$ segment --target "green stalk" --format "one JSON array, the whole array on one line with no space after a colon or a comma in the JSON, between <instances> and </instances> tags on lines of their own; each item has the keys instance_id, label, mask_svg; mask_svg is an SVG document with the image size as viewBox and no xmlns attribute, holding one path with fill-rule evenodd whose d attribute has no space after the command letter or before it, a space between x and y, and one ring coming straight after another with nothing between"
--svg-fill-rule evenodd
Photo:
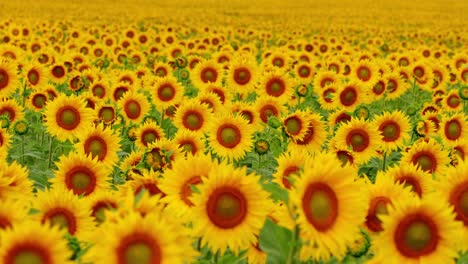
<instances>
[{"instance_id":1,"label":"green stalk","mask_svg":"<svg viewBox=\"0 0 468 264\"><path fill-rule=\"evenodd\" d=\"M294 230L293 237L293 242L292 246L288 255L287 263L290 264L296 263L298 250L298 246L297 248L299 237L299 227L296 223Z\"/></svg>"},{"instance_id":2,"label":"green stalk","mask_svg":"<svg viewBox=\"0 0 468 264\"><path fill-rule=\"evenodd\" d=\"M52 151L53 141L53 137L50 137L49 148L48 163L48 168L51 168L52 156Z\"/></svg>"},{"instance_id":3,"label":"green stalk","mask_svg":"<svg viewBox=\"0 0 468 264\"><path fill-rule=\"evenodd\" d=\"M385 171L386 167L386 159L387 153L388 152L384 151L383 158L383 163L382 170Z\"/></svg>"}]
</instances>

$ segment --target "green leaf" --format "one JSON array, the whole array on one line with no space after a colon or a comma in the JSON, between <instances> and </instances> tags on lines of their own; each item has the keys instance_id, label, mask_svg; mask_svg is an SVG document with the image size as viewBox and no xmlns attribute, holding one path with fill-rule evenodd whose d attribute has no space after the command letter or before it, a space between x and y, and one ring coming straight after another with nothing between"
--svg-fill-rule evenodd
<instances>
[{"instance_id":1,"label":"green leaf","mask_svg":"<svg viewBox=\"0 0 468 264\"><path fill-rule=\"evenodd\" d=\"M277 184L272 182L266 182L263 184L263 188L271 194L271 198L275 201L280 201L287 202L288 200L288 192L283 188Z\"/></svg>"},{"instance_id":2,"label":"green leaf","mask_svg":"<svg viewBox=\"0 0 468 264\"><path fill-rule=\"evenodd\" d=\"M292 240L293 235L291 231L274 223L274 222L269 219L267 219L260 233L259 237L259 241L260 247L267 255L267 259L266 263L268 264L287 263L288 255L293 244L289 242Z\"/></svg>"}]
</instances>

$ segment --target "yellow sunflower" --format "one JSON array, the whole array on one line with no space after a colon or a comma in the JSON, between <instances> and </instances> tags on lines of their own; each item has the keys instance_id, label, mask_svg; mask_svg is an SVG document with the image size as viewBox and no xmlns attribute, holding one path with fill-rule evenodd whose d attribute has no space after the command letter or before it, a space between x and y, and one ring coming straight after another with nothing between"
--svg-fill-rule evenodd
<instances>
[{"instance_id":1,"label":"yellow sunflower","mask_svg":"<svg viewBox=\"0 0 468 264\"><path fill-rule=\"evenodd\" d=\"M0 62L0 98L7 98L16 91L18 85L17 70L17 66L16 62L11 61L3 59L1 59Z\"/></svg>"},{"instance_id":2,"label":"yellow sunflower","mask_svg":"<svg viewBox=\"0 0 468 264\"><path fill-rule=\"evenodd\" d=\"M202 177L208 177L211 168L217 165L217 162L212 160L210 156L202 154L190 156L176 160L172 169L166 170L160 182L159 186L166 195L162 200L167 204L167 210L169 210L177 217L182 217L189 221L192 219L188 216L193 208L194 204L192 200L193 190L192 192L192 187L202 183Z\"/></svg>"},{"instance_id":3,"label":"yellow sunflower","mask_svg":"<svg viewBox=\"0 0 468 264\"><path fill-rule=\"evenodd\" d=\"M377 173L374 184L369 181L365 181L369 204L367 212L366 220L364 225L366 229L373 233L381 232L383 229L381 220L379 219L379 215L384 214L388 214L388 207L393 207L393 201L399 199L407 199L412 196L409 189L398 183L390 176L380 171Z\"/></svg>"},{"instance_id":4,"label":"yellow sunflower","mask_svg":"<svg viewBox=\"0 0 468 264\"><path fill-rule=\"evenodd\" d=\"M425 263L455 263L454 258L458 255L456 243L460 243L460 234L461 224L455 221L454 216L451 209L446 202L439 199L435 195L421 200L416 198L395 200L392 207L388 208L388 215L379 215L382 222L383 230L379 236L374 239L374 247L375 255L372 262L377 263L386 263L393 264L406 263L410 264Z\"/></svg>"},{"instance_id":5,"label":"yellow sunflower","mask_svg":"<svg viewBox=\"0 0 468 264\"><path fill-rule=\"evenodd\" d=\"M163 140L158 140L148 145L146 149L144 154L143 161L146 167L153 170L158 171L163 171L167 168L171 168L171 163L176 159L182 155L181 151L176 143L170 140L162 139Z\"/></svg>"},{"instance_id":6,"label":"yellow sunflower","mask_svg":"<svg viewBox=\"0 0 468 264\"><path fill-rule=\"evenodd\" d=\"M65 234L64 230L60 230L57 226L51 226L42 224L36 221L26 221L13 224L12 228L4 231L0 237L0 262L7 264L21 264L25 263L30 264L42 263L55 264L61 263L66 264L71 264L75 262L71 260L72 252L68 246L65 238Z\"/></svg>"},{"instance_id":7,"label":"yellow sunflower","mask_svg":"<svg viewBox=\"0 0 468 264\"><path fill-rule=\"evenodd\" d=\"M22 71L22 72L26 78L27 82L29 86L34 88L35 89L42 88L43 85L47 84L48 80L46 74L46 72L42 65L37 62L32 62L25 65L23 66Z\"/></svg>"},{"instance_id":8,"label":"yellow sunflower","mask_svg":"<svg viewBox=\"0 0 468 264\"><path fill-rule=\"evenodd\" d=\"M115 102L117 102L122 98L125 93L130 92L134 92L135 90L134 86L132 86L127 83L121 83L114 83L112 87L111 94L109 97Z\"/></svg>"},{"instance_id":9,"label":"yellow sunflower","mask_svg":"<svg viewBox=\"0 0 468 264\"><path fill-rule=\"evenodd\" d=\"M16 121L21 120L24 118L24 111L23 107L18 104L14 99L10 99L2 98L0 100L0 116L4 115L8 117L10 122L10 124L12 124Z\"/></svg>"},{"instance_id":10,"label":"yellow sunflower","mask_svg":"<svg viewBox=\"0 0 468 264\"><path fill-rule=\"evenodd\" d=\"M381 145L381 149L388 152L402 148L405 144L409 142L410 138L411 125L409 119L403 112L397 110L392 112L385 112L382 114L374 117L373 126L377 127L382 137Z\"/></svg>"},{"instance_id":11,"label":"yellow sunflower","mask_svg":"<svg viewBox=\"0 0 468 264\"><path fill-rule=\"evenodd\" d=\"M389 99L394 99L398 98L406 92L410 87L409 83L404 80L400 75L399 73L395 71L386 75L385 75L387 80L386 87L386 98Z\"/></svg>"},{"instance_id":12,"label":"yellow sunflower","mask_svg":"<svg viewBox=\"0 0 468 264\"><path fill-rule=\"evenodd\" d=\"M46 105L48 101L48 97L46 92L41 90L40 90L32 93L28 98L27 102L27 106L31 109L35 111L41 111Z\"/></svg>"},{"instance_id":13,"label":"yellow sunflower","mask_svg":"<svg viewBox=\"0 0 468 264\"><path fill-rule=\"evenodd\" d=\"M115 222L103 223L91 237L94 245L87 254L86 259L94 263L159 263L163 264L182 263L189 263L193 261L196 254L191 246L191 241L187 238L182 226L177 223L177 221L173 221L161 212L154 211L142 216L135 212L127 214L123 217L117 218Z\"/></svg>"},{"instance_id":14,"label":"yellow sunflower","mask_svg":"<svg viewBox=\"0 0 468 264\"><path fill-rule=\"evenodd\" d=\"M31 195L33 188L33 182L29 178L29 171L26 166L21 165L15 161L9 164L6 162L0 161L0 200L7 199L14 199L23 200Z\"/></svg>"},{"instance_id":15,"label":"yellow sunflower","mask_svg":"<svg viewBox=\"0 0 468 264\"><path fill-rule=\"evenodd\" d=\"M219 96L212 92L208 92L204 91L199 93L195 99L200 105L206 105L209 109L211 113L213 113L221 109L222 109L222 103L220 99L219 100Z\"/></svg>"},{"instance_id":16,"label":"yellow sunflower","mask_svg":"<svg viewBox=\"0 0 468 264\"><path fill-rule=\"evenodd\" d=\"M212 117L212 113L206 104L201 104L197 99L193 99L182 102L177 109L174 118L174 124L177 128L182 129L186 129L192 131L203 133L208 129L207 125Z\"/></svg>"},{"instance_id":17,"label":"yellow sunflower","mask_svg":"<svg viewBox=\"0 0 468 264\"><path fill-rule=\"evenodd\" d=\"M264 73L260 81L257 89L259 94L261 97L270 96L276 98L281 102L285 102L290 99L294 92L294 85L291 80L290 76L288 76L288 72L280 69L275 69Z\"/></svg>"},{"instance_id":18,"label":"yellow sunflower","mask_svg":"<svg viewBox=\"0 0 468 264\"><path fill-rule=\"evenodd\" d=\"M99 225L105 222L107 218L106 219L106 214L113 210L117 210L119 205L119 199L118 195L115 191L104 189L98 190L91 195L85 197L86 203L89 207L91 211L91 215L94 219L97 225Z\"/></svg>"},{"instance_id":19,"label":"yellow sunflower","mask_svg":"<svg viewBox=\"0 0 468 264\"><path fill-rule=\"evenodd\" d=\"M226 158L230 160L237 160L242 158L252 148L253 144L252 136L254 131L245 119L239 115L235 116L231 114L221 113L219 115L213 118L208 125L208 131L211 131L208 135L209 143L212 149L218 156Z\"/></svg>"},{"instance_id":20,"label":"yellow sunflower","mask_svg":"<svg viewBox=\"0 0 468 264\"><path fill-rule=\"evenodd\" d=\"M457 144L453 145L451 151L450 156L452 161L451 162L455 167L459 162L460 160L465 161L468 156L468 141L463 139L458 141Z\"/></svg>"},{"instance_id":21,"label":"yellow sunflower","mask_svg":"<svg viewBox=\"0 0 468 264\"><path fill-rule=\"evenodd\" d=\"M59 162L56 164L58 169L55 173L55 177L50 181L54 184L54 188L63 188L72 191L74 194L86 196L105 188L110 187L107 181L106 181L111 171L108 167L107 169L104 164L98 162L97 158L92 158L91 156L87 156L77 153L71 152L66 156L61 156Z\"/></svg>"},{"instance_id":22,"label":"yellow sunflower","mask_svg":"<svg viewBox=\"0 0 468 264\"><path fill-rule=\"evenodd\" d=\"M246 95L252 91L255 84L256 84L258 71L255 62L250 61L244 57L238 57L233 59L229 63L226 79L227 88L228 87L233 90L233 92Z\"/></svg>"},{"instance_id":23,"label":"yellow sunflower","mask_svg":"<svg viewBox=\"0 0 468 264\"><path fill-rule=\"evenodd\" d=\"M0 126L0 161L2 161L6 159L8 152L10 148L11 142L11 135L7 132L8 131Z\"/></svg>"},{"instance_id":24,"label":"yellow sunflower","mask_svg":"<svg viewBox=\"0 0 468 264\"><path fill-rule=\"evenodd\" d=\"M457 113L450 115L443 115L440 126L441 126L439 133L443 139L445 144L451 145L455 145L460 140L468 138L468 123L466 119L466 115L462 113Z\"/></svg>"},{"instance_id":25,"label":"yellow sunflower","mask_svg":"<svg viewBox=\"0 0 468 264\"><path fill-rule=\"evenodd\" d=\"M255 103L254 107L259 114L260 115L260 119L265 123L267 123L270 116L280 117L282 114L286 112L286 108L284 107L283 102L280 102L277 98L270 96L263 96L265 97L260 97Z\"/></svg>"},{"instance_id":26,"label":"yellow sunflower","mask_svg":"<svg viewBox=\"0 0 468 264\"><path fill-rule=\"evenodd\" d=\"M299 150L292 148L286 151L281 155L277 159L278 165L276 171L273 175L273 182L275 182L286 189L290 189L292 184L289 180L293 175L300 175L306 160L307 155L308 154L304 151Z\"/></svg>"},{"instance_id":27,"label":"yellow sunflower","mask_svg":"<svg viewBox=\"0 0 468 264\"><path fill-rule=\"evenodd\" d=\"M49 66L49 77L53 82L58 83L62 83L66 80L68 72L66 67L65 67L63 63L57 62L55 62Z\"/></svg>"},{"instance_id":28,"label":"yellow sunflower","mask_svg":"<svg viewBox=\"0 0 468 264\"><path fill-rule=\"evenodd\" d=\"M367 103L368 99L368 96L363 87L360 83L356 82L352 82L343 85L339 88L333 101L336 104L337 108L344 109L348 111L352 111L359 105L363 103Z\"/></svg>"},{"instance_id":29,"label":"yellow sunflower","mask_svg":"<svg viewBox=\"0 0 468 264\"><path fill-rule=\"evenodd\" d=\"M75 144L76 149L80 155L91 156L92 159L97 158L98 162L103 164L107 169L111 170L115 164L120 160L117 154L120 150L120 137L114 133L112 129L106 128L102 125L99 125L87 131L84 134L78 135L79 142Z\"/></svg>"},{"instance_id":30,"label":"yellow sunflower","mask_svg":"<svg viewBox=\"0 0 468 264\"><path fill-rule=\"evenodd\" d=\"M313 114L302 110L297 110L293 112L282 118L282 122L283 124L284 130L289 137L294 141L298 141L303 140L307 133L309 129L310 123L310 118L309 114Z\"/></svg>"},{"instance_id":31,"label":"yellow sunflower","mask_svg":"<svg viewBox=\"0 0 468 264\"><path fill-rule=\"evenodd\" d=\"M320 152L322 147L325 142L327 133L325 125L320 115L309 110L305 113L307 113L308 122L305 126L307 129L305 134L302 139L292 140L290 143L291 148L299 150L304 150L310 153Z\"/></svg>"},{"instance_id":32,"label":"yellow sunflower","mask_svg":"<svg viewBox=\"0 0 468 264\"><path fill-rule=\"evenodd\" d=\"M429 172L421 170L421 169L410 164L399 164L388 169L385 174L388 177L394 180L395 183L402 184L406 187L409 187L409 190L420 198L424 197L429 194L432 190L430 187L433 180L432 176Z\"/></svg>"},{"instance_id":33,"label":"yellow sunflower","mask_svg":"<svg viewBox=\"0 0 468 264\"><path fill-rule=\"evenodd\" d=\"M380 75L378 71L378 68L375 63L371 61L366 59L367 60L360 60L356 62L352 65L352 77L358 80L368 89L372 88L380 77Z\"/></svg>"},{"instance_id":34,"label":"yellow sunflower","mask_svg":"<svg viewBox=\"0 0 468 264\"><path fill-rule=\"evenodd\" d=\"M151 95L152 102L159 110L166 109L170 107L179 103L183 97L184 92L184 88L181 84L176 81L178 80L171 76L166 76L168 77L157 78L152 86L147 86L146 89L148 89Z\"/></svg>"},{"instance_id":35,"label":"yellow sunflower","mask_svg":"<svg viewBox=\"0 0 468 264\"><path fill-rule=\"evenodd\" d=\"M370 160L372 157L377 155L377 151L378 145L381 140L381 137L376 127L371 124L363 119L352 118L349 122L340 126L336 132L335 139L337 144L342 146L346 146L350 147L355 155L356 162L360 164L364 163Z\"/></svg>"},{"instance_id":36,"label":"yellow sunflower","mask_svg":"<svg viewBox=\"0 0 468 264\"><path fill-rule=\"evenodd\" d=\"M71 191L57 187L50 190L39 192L33 201L32 208L36 209L38 213L32 216L34 217L44 224L49 223L54 226L57 226L67 230L69 234L80 238L82 234L88 232L94 228L93 220L91 216L91 212L88 205L86 205L86 200L81 199Z\"/></svg>"},{"instance_id":37,"label":"yellow sunflower","mask_svg":"<svg viewBox=\"0 0 468 264\"><path fill-rule=\"evenodd\" d=\"M138 127L135 132L136 134L136 145L141 149L143 149L147 147L154 142L158 140L162 140L165 139L165 135L163 130L159 125L152 121L146 121L146 122Z\"/></svg>"},{"instance_id":38,"label":"yellow sunflower","mask_svg":"<svg viewBox=\"0 0 468 264\"><path fill-rule=\"evenodd\" d=\"M332 255L342 259L346 253L348 247L359 233L359 227L364 221L366 213L367 203L366 198L354 190L362 188L360 183L356 180L358 171L348 166L342 167L339 160L329 153L322 153L316 155L304 169L302 175L294 180L294 186L290 191L289 196L291 204L295 207L301 236L306 242L301 251L301 259L310 258L325 260L329 259Z\"/></svg>"},{"instance_id":39,"label":"yellow sunflower","mask_svg":"<svg viewBox=\"0 0 468 264\"><path fill-rule=\"evenodd\" d=\"M27 218L28 213L29 205L23 201L11 199L1 200L0 207L0 232L5 230L20 222Z\"/></svg>"},{"instance_id":40,"label":"yellow sunflower","mask_svg":"<svg viewBox=\"0 0 468 264\"><path fill-rule=\"evenodd\" d=\"M197 88L201 89L210 84L211 83L215 83L219 82L222 78L223 71L222 70L216 61L212 60L207 60L197 63L190 76L193 84Z\"/></svg>"},{"instance_id":41,"label":"yellow sunflower","mask_svg":"<svg viewBox=\"0 0 468 264\"><path fill-rule=\"evenodd\" d=\"M205 147L204 141L201 139L199 134L195 132L188 130L179 130L174 137L174 138L173 142L179 146L179 149L187 155L188 154L194 155L205 152L204 151Z\"/></svg>"},{"instance_id":42,"label":"yellow sunflower","mask_svg":"<svg viewBox=\"0 0 468 264\"><path fill-rule=\"evenodd\" d=\"M403 153L403 155L401 159L401 163L411 164L422 169L424 171L437 175L449 162L448 152L442 149L442 146L433 139L429 139L427 140L417 141L408 151Z\"/></svg>"},{"instance_id":43,"label":"yellow sunflower","mask_svg":"<svg viewBox=\"0 0 468 264\"><path fill-rule=\"evenodd\" d=\"M459 249L464 251L468 250L468 175L468 162L464 161L455 167L450 167L446 170L444 170L444 177L437 181L435 183L433 187L436 192L440 194L443 200L448 202L452 207L456 215L455 219L463 224L463 228L460 230L462 238L458 243L462 248Z\"/></svg>"},{"instance_id":44,"label":"yellow sunflower","mask_svg":"<svg viewBox=\"0 0 468 264\"><path fill-rule=\"evenodd\" d=\"M44 112L45 116L45 121L48 132L52 135L57 137L61 141L72 140L77 135L84 134L92 125L94 118L94 114L92 110L86 107L86 103L80 97L74 96L59 95L55 100L48 102Z\"/></svg>"},{"instance_id":45,"label":"yellow sunflower","mask_svg":"<svg viewBox=\"0 0 468 264\"><path fill-rule=\"evenodd\" d=\"M135 174L132 180L126 182L124 186L121 187L123 193L131 193L136 196L143 190L146 190L151 197L157 195L163 197L166 195L159 187L161 174L159 172L151 170L143 170L141 175Z\"/></svg>"},{"instance_id":46,"label":"yellow sunflower","mask_svg":"<svg viewBox=\"0 0 468 264\"><path fill-rule=\"evenodd\" d=\"M261 188L258 175L248 175L245 168L240 169L235 169L230 165L223 163L211 168L207 177L202 175L202 184L196 186L200 192L193 195L191 200L194 204L194 221L192 222L195 234L201 237L201 245L207 245L214 252L221 251L221 255L228 248L236 253L248 247L255 242L260 230L271 207L271 202L268 198L269 194Z\"/></svg>"},{"instance_id":47,"label":"yellow sunflower","mask_svg":"<svg viewBox=\"0 0 468 264\"><path fill-rule=\"evenodd\" d=\"M463 110L463 100L456 90L451 90L453 91L449 91L444 97L444 101L443 99L442 104L445 110L449 111L458 112Z\"/></svg>"},{"instance_id":48,"label":"yellow sunflower","mask_svg":"<svg viewBox=\"0 0 468 264\"><path fill-rule=\"evenodd\" d=\"M135 92L126 92L118 102L118 104L126 120L131 124L140 124L143 119L145 115L149 112L150 108L150 104L147 99L145 95Z\"/></svg>"}]
</instances>

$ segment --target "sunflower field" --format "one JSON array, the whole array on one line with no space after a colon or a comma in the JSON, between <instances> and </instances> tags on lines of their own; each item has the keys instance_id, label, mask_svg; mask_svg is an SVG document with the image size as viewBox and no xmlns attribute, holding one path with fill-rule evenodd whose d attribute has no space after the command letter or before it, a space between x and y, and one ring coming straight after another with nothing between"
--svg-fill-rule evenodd
<instances>
[{"instance_id":1,"label":"sunflower field","mask_svg":"<svg viewBox=\"0 0 468 264\"><path fill-rule=\"evenodd\" d=\"M139 264L217 263L320 264L353 263L425 264L468 263L468 1L447 0L383 1L362 0L320 1L245 0L225 1L81 0L25 0L0 2L0 264L90 264L94 263Z\"/></svg>"}]
</instances>

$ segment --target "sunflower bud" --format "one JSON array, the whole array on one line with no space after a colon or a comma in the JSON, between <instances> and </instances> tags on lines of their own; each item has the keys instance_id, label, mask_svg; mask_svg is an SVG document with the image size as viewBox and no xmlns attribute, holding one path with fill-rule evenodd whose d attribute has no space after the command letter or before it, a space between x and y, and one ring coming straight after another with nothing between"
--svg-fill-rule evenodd
<instances>
[{"instance_id":1,"label":"sunflower bud","mask_svg":"<svg viewBox=\"0 0 468 264\"><path fill-rule=\"evenodd\" d=\"M255 142L254 147L255 145L255 152L259 154L259 155L263 155L267 153L269 150L270 146L268 142L269 141L267 141L263 139L259 139Z\"/></svg>"},{"instance_id":2,"label":"sunflower bud","mask_svg":"<svg viewBox=\"0 0 468 264\"><path fill-rule=\"evenodd\" d=\"M268 119L268 125L274 128L278 128L282 126L282 122L276 117L274 116L270 116Z\"/></svg>"},{"instance_id":3,"label":"sunflower bud","mask_svg":"<svg viewBox=\"0 0 468 264\"><path fill-rule=\"evenodd\" d=\"M4 115L0 115L0 128L8 128L10 125L10 120L8 116Z\"/></svg>"},{"instance_id":4,"label":"sunflower bud","mask_svg":"<svg viewBox=\"0 0 468 264\"><path fill-rule=\"evenodd\" d=\"M29 129L29 126L27 122L23 120L18 120L20 121L15 122L13 126L14 130L14 132L18 135L23 135L27 133Z\"/></svg>"}]
</instances>

